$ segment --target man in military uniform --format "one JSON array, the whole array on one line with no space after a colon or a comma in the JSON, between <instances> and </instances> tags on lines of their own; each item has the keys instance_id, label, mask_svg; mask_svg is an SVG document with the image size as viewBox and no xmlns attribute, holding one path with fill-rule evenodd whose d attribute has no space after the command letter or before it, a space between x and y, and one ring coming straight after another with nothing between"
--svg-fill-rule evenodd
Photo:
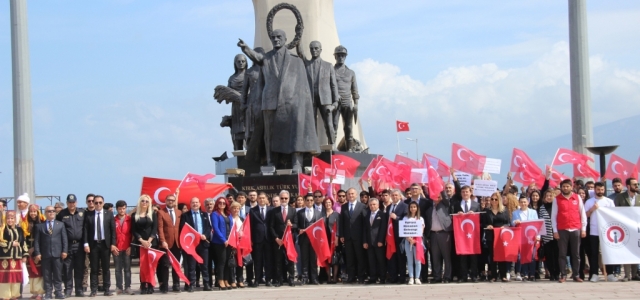
<instances>
[{"instance_id":1,"label":"man in military uniform","mask_svg":"<svg viewBox=\"0 0 640 300\"><path fill-rule=\"evenodd\" d=\"M82 247L83 228L84 212L77 208L77 197L73 194L69 194L66 199L67 204L67 208L63 209L56 215L56 220L61 222L65 225L68 242L68 255L63 261L62 275L65 288L65 296L70 298L75 283L75 289L76 297L84 297L82 281L84 273L85 253Z\"/></svg>"},{"instance_id":2,"label":"man in military uniform","mask_svg":"<svg viewBox=\"0 0 640 300\"><path fill-rule=\"evenodd\" d=\"M336 62L334 67L340 99L339 108L334 114L334 127L338 128L339 117L342 116L343 122L345 143L347 151L352 151L355 145L352 132L353 120L355 115L357 120L357 104L359 97L355 74L353 70L349 69L345 64L347 53L347 49L341 45L335 48L334 55Z\"/></svg>"}]
</instances>

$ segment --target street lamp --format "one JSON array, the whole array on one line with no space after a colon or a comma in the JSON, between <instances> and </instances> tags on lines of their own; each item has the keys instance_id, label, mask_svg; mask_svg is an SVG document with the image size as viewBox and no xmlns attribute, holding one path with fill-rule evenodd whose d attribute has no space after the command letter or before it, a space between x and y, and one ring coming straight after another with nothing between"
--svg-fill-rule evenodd
<instances>
[{"instance_id":1,"label":"street lamp","mask_svg":"<svg viewBox=\"0 0 640 300\"><path fill-rule=\"evenodd\" d=\"M416 144L416 161L419 161L418 143L418 138L413 139L411 138L405 138L410 141L414 141Z\"/></svg>"},{"instance_id":2,"label":"street lamp","mask_svg":"<svg viewBox=\"0 0 640 300\"><path fill-rule=\"evenodd\" d=\"M591 153L599 155L600 169L601 176L604 176L606 169L606 158L605 156L615 151L618 147L618 145L615 145L611 146L600 146L586 147L588 151L592 152ZM605 186L605 192L606 190L606 181L604 182Z\"/></svg>"}]
</instances>

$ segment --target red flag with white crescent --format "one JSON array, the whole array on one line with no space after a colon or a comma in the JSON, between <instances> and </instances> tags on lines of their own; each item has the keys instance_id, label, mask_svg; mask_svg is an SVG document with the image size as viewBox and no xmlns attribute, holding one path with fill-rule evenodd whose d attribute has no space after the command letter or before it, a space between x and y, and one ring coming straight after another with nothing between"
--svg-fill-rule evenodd
<instances>
[{"instance_id":1,"label":"red flag with white crescent","mask_svg":"<svg viewBox=\"0 0 640 300\"><path fill-rule=\"evenodd\" d=\"M149 248L140 247L140 282L145 282L150 284L155 287L157 283L156 280L156 276L155 276L158 263L160 259L165 253L161 251Z\"/></svg>"},{"instance_id":2,"label":"red flag with white crescent","mask_svg":"<svg viewBox=\"0 0 640 300\"><path fill-rule=\"evenodd\" d=\"M386 258L390 260L392 256L396 251L395 236L393 222L393 218L389 218L387 227L386 240L387 247L386 250Z\"/></svg>"},{"instance_id":3,"label":"red flag with white crescent","mask_svg":"<svg viewBox=\"0 0 640 300\"><path fill-rule=\"evenodd\" d=\"M483 172L486 160L486 156L479 155L467 148L459 144L453 143L452 146L452 167L456 170L472 174L480 174Z\"/></svg>"},{"instance_id":4,"label":"red flag with white crescent","mask_svg":"<svg viewBox=\"0 0 640 300\"><path fill-rule=\"evenodd\" d=\"M521 243L521 227L505 227L503 228L494 228L494 245L493 243L494 251L494 261L499 262L515 262L517 261Z\"/></svg>"},{"instance_id":5,"label":"red flag with white crescent","mask_svg":"<svg viewBox=\"0 0 640 300\"><path fill-rule=\"evenodd\" d=\"M203 259L197 254L196 249L200 242L201 238L199 232L189 225L190 224L185 223L180 233L180 244L182 248L185 252L193 257L199 264L203 264Z\"/></svg>"},{"instance_id":6,"label":"red flag with white crescent","mask_svg":"<svg viewBox=\"0 0 640 300\"><path fill-rule=\"evenodd\" d=\"M159 205L163 209L165 205L165 198L169 195L174 193L180 184L181 180L166 179L147 177L143 177L141 190L141 194L147 194L152 198L155 204ZM180 190L178 202L189 205L190 200L194 197L202 199L214 197L233 187L231 184L205 183L204 186L204 190L201 190L199 186L191 184L180 187Z\"/></svg>"},{"instance_id":7,"label":"red flag with white crescent","mask_svg":"<svg viewBox=\"0 0 640 300\"><path fill-rule=\"evenodd\" d=\"M536 252L535 250L538 243L537 238L541 235L541 231L545 228L544 220L536 220L524 222L521 222L519 227L521 231L521 235L520 258L521 263L530 263L533 259L534 255Z\"/></svg>"},{"instance_id":8,"label":"red flag with white crescent","mask_svg":"<svg viewBox=\"0 0 640 300\"><path fill-rule=\"evenodd\" d=\"M396 122L397 132L409 131L409 122L406 122L397 120Z\"/></svg>"},{"instance_id":9,"label":"red flag with white crescent","mask_svg":"<svg viewBox=\"0 0 640 300\"><path fill-rule=\"evenodd\" d=\"M475 213L471 213L467 214L459 214L453 215L453 227L456 251L457 254L462 255L470 255L481 254L480 219L480 215Z\"/></svg>"},{"instance_id":10,"label":"red flag with white crescent","mask_svg":"<svg viewBox=\"0 0 640 300\"><path fill-rule=\"evenodd\" d=\"M295 248L295 244L292 237L291 231L291 227L289 224L285 229L284 234L282 239L285 249L288 260L295 262L297 262L297 253Z\"/></svg>"},{"instance_id":11,"label":"red flag with white crescent","mask_svg":"<svg viewBox=\"0 0 640 300\"><path fill-rule=\"evenodd\" d=\"M604 175L606 179L612 180L617 177L624 180L631 177L636 178L638 174L638 168L635 164L620 157L614 154L611 154L608 166Z\"/></svg>"},{"instance_id":12,"label":"red flag with white crescent","mask_svg":"<svg viewBox=\"0 0 640 300\"><path fill-rule=\"evenodd\" d=\"M324 219L321 219L308 226L305 230L303 234L307 234L307 236L313 249L316 254L318 262L320 263L319 266L323 267L327 267L327 262L330 260L331 256L327 241L327 234L325 228L325 224Z\"/></svg>"},{"instance_id":13,"label":"red flag with white crescent","mask_svg":"<svg viewBox=\"0 0 640 300\"><path fill-rule=\"evenodd\" d=\"M167 254L172 266L173 272L174 270L179 277L179 278L189 286L190 282L183 272L181 268L181 264L180 263L172 253L171 251L167 250L166 253Z\"/></svg>"},{"instance_id":14,"label":"red flag with white crescent","mask_svg":"<svg viewBox=\"0 0 640 300\"><path fill-rule=\"evenodd\" d=\"M238 244L238 259L240 263L239 265L242 265L242 258L252 253L251 237L250 222L250 215L247 215L244 221L242 226Z\"/></svg>"}]
</instances>

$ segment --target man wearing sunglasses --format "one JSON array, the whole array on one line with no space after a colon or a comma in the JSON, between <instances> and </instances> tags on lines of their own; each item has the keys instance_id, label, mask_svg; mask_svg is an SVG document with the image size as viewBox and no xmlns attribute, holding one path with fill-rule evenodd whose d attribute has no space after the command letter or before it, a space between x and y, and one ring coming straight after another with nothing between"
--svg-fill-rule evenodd
<instances>
[{"instance_id":1,"label":"man wearing sunglasses","mask_svg":"<svg viewBox=\"0 0 640 300\"><path fill-rule=\"evenodd\" d=\"M115 227L115 222L113 214L103 209L104 199L101 195L96 195L93 200L94 210L87 213L84 220L84 249L89 255L91 273L90 280L90 286L91 290L90 297L94 297L97 295L98 283L98 270L100 265L102 270L103 280L104 296L110 296L114 294L109 291L110 285L110 253L117 253Z\"/></svg>"}]
</instances>

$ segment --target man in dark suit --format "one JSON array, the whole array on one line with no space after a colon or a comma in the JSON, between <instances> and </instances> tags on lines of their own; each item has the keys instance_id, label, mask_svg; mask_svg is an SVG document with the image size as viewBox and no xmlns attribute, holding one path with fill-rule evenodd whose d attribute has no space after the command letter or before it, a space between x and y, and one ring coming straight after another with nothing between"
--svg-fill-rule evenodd
<instances>
[{"instance_id":1,"label":"man in dark suit","mask_svg":"<svg viewBox=\"0 0 640 300\"><path fill-rule=\"evenodd\" d=\"M172 253L179 262L181 254L179 243L179 229L182 212L176 208L177 200L174 195L168 195L165 199L166 207L158 211L158 232L159 246L167 251ZM160 284L160 291L163 293L168 293L169 268L173 268L167 255L163 255L160 260L160 265L158 269L158 277ZM173 288L172 287L173 292L179 292L180 279L175 270L172 270Z\"/></svg>"},{"instance_id":2,"label":"man in dark suit","mask_svg":"<svg viewBox=\"0 0 640 300\"><path fill-rule=\"evenodd\" d=\"M181 232L186 223L187 224L194 228L200 235L200 241L196 249L196 253L202 258L203 262L202 264L198 264L193 256L186 253L183 254L185 259L185 272L190 282L196 282L196 265L199 266L202 274L203 284L203 291L211 291L211 283L209 279L208 269L205 263L209 262L209 246L212 236L212 229L209 216L200 210L200 200L196 197L191 199L190 203L191 211L181 215L179 228ZM189 285L185 285L185 290L189 292L194 292L193 284Z\"/></svg>"},{"instance_id":3,"label":"man in dark suit","mask_svg":"<svg viewBox=\"0 0 640 300\"><path fill-rule=\"evenodd\" d=\"M308 227L315 222L323 218L322 213L315 209L313 196L308 194L305 198L305 207L297 211L294 222L296 225L299 231L298 241L300 248L302 272L301 276L303 284L310 283L315 285L319 284L317 269L317 257L309 239L308 234L304 234L307 227Z\"/></svg>"},{"instance_id":4,"label":"man in dark suit","mask_svg":"<svg viewBox=\"0 0 640 300\"><path fill-rule=\"evenodd\" d=\"M627 191L621 193L614 198L615 207L640 207L640 197L637 197L640 190L638 187L638 183L637 179L633 177L630 177L626 179L625 183L627 187ZM627 264L623 265L625 276L621 281L640 280L640 278L637 273L638 265L636 264Z\"/></svg>"},{"instance_id":5,"label":"man in dark suit","mask_svg":"<svg viewBox=\"0 0 640 300\"><path fill-rule=\"evenodd\" d=\"M424 216L425 224L425 232L431 256L433 275L433 279L432 283L437 283L441 282L446 283L451 281L452 277L452 266L451 262L452 246L452 221L450 207L450 202L442 193L433 198L434 205L428 208L426 215ZM442 274L444 264L444 276Z\"/></svg>"},{"instance_id":6,"label":"man in dark suit","mask_svg":"<svg viewBox=\"0 0 640 300\"><path fill-rule=\"evenodd\" d=\"M270 212L270 217L268 222L269 238L274 242L272 251L275 265L275 286L278 287L282 285L284 277L283 271L283 267L286 263L287 279L289 286L294 286L295 264L293 261L288 260L282 239L287 226L292 226L292 230L297 227L296 224L292 223L295 217L295 209L288 206L288 202L290 197L289 191L284 190L280 192L280 199L281 203L280 207L274 207Z\"/></svg>"},{"instance_id":7,"label":"man in dark suit","mask_svg":"<svg viewBox=\"0 0 640 300\"><path fill-rule=\"evenodd\" d=\"M403 219L408 213L408 205L402 201L402 192L395 188L391 193L392 203L387 210L389 216L392 220L396 247L396 251L388 261L388 272L390 276L390 282L395 283L404 284L406 279L406 255L403 253L399 253L400 245L403 240L404 239L399 237L399 221Z\"/></svg>"},{"instance_id":8,"label":"man in dark suit","mask_svg":"<svg viewBox=\"0 0 640 300\"><path fill-rule=\"evenodd\" d=\"M379 209L379 200L375 198L371 198L368 202L370 209L365 223L363 235L364 247L368 251L369 267L370 267L368 284L375 284L379 278L381 285L385 283L386 276L385 267L385 258L386 252L385 241L387 226L387 217L385 213Z\"/></svg>"},{"instance_id":9,"label":"man in dark suit","mask_svg":"<svg viewBox=\"0 0 640 300\"><path fill-rule=\"evenodd\" d=\"M346 283L355 283L356 275L359 283L363 284L365 277L365 252L363 246L363 232L367 216L367 210L364 204L357 200L357 193L354 188L350 188L347 192L347 203L343 204L341 208L339 232L340 242L344 244L346 255L347 272L348 276Z\"/></svg>"},{"instance_id":10,"label":"man in dark suit","mask_svg":"<svg viewBox=\"0 0 640 300\"><path fill-rule=\"evenodd\" d=\"M319 212L324 216L326 216L326 209L323 204L325 199L325 197L320 190L316 190L313 194L314 205L313 208L317 210Z\"/></svg>"},{"instance_id":11,"label":"man in dark suit","mask_svg":"<svg viewBox=\"0 0 640 300\"><path fill-rule=\"evenodd\" d=\"M478 270L477 265L477 255L458 255L459 261L458 281L459 283L467 281L467 277L470 277L472 282L478 282L477 273ZM463 186L461 189L461 202L451 205L452 214L457 214L480 213L480 205L472 199L471 190L470 186Z\"/></svg>"},{"instance_id":12,"label":"man in dark suit","mask_svg":"<svg viewBox=\"0 0 640 300\"><path fill-rule=\"evenodd\" d=\"M68 250L68 243L65 226L62 222L55 220L56 212L54 206L47 206L45 209L46 221L37 225L33 230L34 234L34 248L33 255L35 263L42 261L41 265L42 275L44 283L45 298L52 299L52 283L55 290L55 299L63 299L65 298L62 292L62 260L66 258Z\"/></svg>"},{"instance_id":13,"label":"man in dark suit","mask_svg":"<svg viewBox=\"0 0 640 300\"><path fill-rule=\"evenodd\" d=\"M95 209L86 213L83 226L84 232L84 249L89 255L91 273L90 276L90 288L91 290L90 297L94 297L97 295L98 283L98 268L102 270L104 295L109 296L114 295L109 291L110 285L110 253L117 252L115 229L115 222L113 214L103 209L104 199L101 195L95 195L93 201Z\"/></svg>"},{"instance_id":14,"label":"man in dark suit","mask_svg":"<svg viewBox=\"0 0 640 300\"><path fill-rule=\"evenodd\" d=\"M263 279L265 262L269 259L270 250L268 248L268 232L267 213L273 208L268 205L267 195L263 192L260 192L258 196L258 205L250 209L251 227L252 252L255 280L251 286L252 287L258 287L258 285ZM267 286L271 286L270 278L266 278L266 282L262 282Z\"/></svg>"}]
</instances>

